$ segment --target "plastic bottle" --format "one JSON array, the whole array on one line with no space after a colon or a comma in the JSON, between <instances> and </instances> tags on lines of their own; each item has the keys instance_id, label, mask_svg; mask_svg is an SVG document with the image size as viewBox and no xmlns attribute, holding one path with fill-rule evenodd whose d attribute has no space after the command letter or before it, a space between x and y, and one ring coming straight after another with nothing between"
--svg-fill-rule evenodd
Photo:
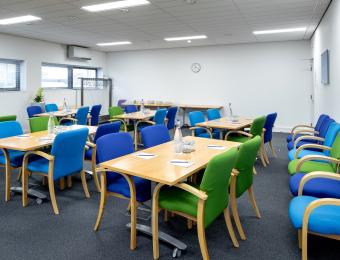
<instances>
[{"instance_id":1,"label":"plastic bottle","mask_svg":"<svg viewBox=\"0 0 340 260\"><path fill-rule=\"evenodd\" d=\"M181 130L180 121L178 118L176 121L176 127L174 137L174 147L175 153L182 153L183 151L183 141L182 134Z\"/></svg>"},{"instance_id":2,"label":"plastic bottle","mask_svg":"<svg viewBox=\"0 0 340 260\"><path fill-rule=\"evenodd\" d=\"M52 113L51 112L49 117L48 124L48 135L50 135L54 134L54 130L55 126L54 118Z\"/></svg>"},{"instance_id":3,"label":"plastic bottle","mask_svg":"<svg viewBox=\"0 0 340 260\"><path fill-rule=\"evenodd\" d=\"M65 113L67 111L67 107L66 100L64 97L63 106L62 108Z\"/></svg>"},{"instance_id":4,"label":"plastic bottle","mask_svg":"<svg viewBox=\"0 0 340 260\"><path fill-rule=\"evenodd\" d=\"M145 112L144 101L142 98L141 103L141 113L144 114Z\"/></svg>"}]
</instances>

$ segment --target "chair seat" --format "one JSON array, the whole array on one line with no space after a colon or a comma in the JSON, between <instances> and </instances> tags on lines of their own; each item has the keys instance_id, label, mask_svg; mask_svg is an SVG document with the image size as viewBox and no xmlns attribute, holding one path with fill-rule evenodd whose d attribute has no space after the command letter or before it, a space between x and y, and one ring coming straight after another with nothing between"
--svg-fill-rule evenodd
<instances>
[{"instance_id":1,"label":"chair seat","mask_svg":"<svg viewBox=\"0 0 340 260\"><path fill-rule=\"evenodd\" d=\"M151 199L151 182L148 180L137 177L133 177L133 180L135 184L136 192L136 198L138 202L143 202L147 201ZM115 180L111 182L108 178L107 189L107 191L117 193L122 195L128 198L130 198L130 189L128 183L123 176L118 176L118 177L113 179Z\"/></svg>"},{"instance_id":2,"label":"chair seat","mask_svg":"<svg viewBox=\"0 0 340 260\"><path fill-rule=\"evenodd\" d=\"M89 149L85 150L85 159L90 160L92 160L92 156L93 150L91 146Z\"/></svg>"},{"instance_id":3,"label":"chair seat","mask_svg":"<svg viewBox=\"0 0 340 260\"><path fill-rule=\"evenodd\" d=\"M21 167L22 165L24 154L24 152L17 151L11 150L9 150L10 161L10 165L13 167ZM5 165L6 161L5 157L2 153L0 156L0 164Z\"/></svg>"},{"instance_id":4,"label":"chair seat","mask_svg":"<svg viewBox=\"0 0 340 260\"><path fill-rule=\"evenodd\" d=\"M229 136L228 137L228 141L238 142L240 143L244 143L249 140L250 140L250 138L246 136L240 135L231 135Z\"/></svg>"},{"instance_id":5,"label":"chair seat","mask_svg":"<svg viewBox=\"0 0 340 260\"><path fill-rule=\"evenodd\" d=\"M43 158L39 158L39 159L34 160L28 163L28 165L27 169L32 172L39 172L43 173L48 174L48 169L49 161L47 159Z\"/></svg>"},{"instance_id":6,"label":"chair seat","mask_svg":"<svg viewBox=\"0 0 340 260\"><path fill-rule=\"evenodd\" d=\"M312 212L309 218L308 229L309 231L321 234L327 235L340 235L340 206L325 205L317 208ZM292 199L289 206L289 216L294 228L298 229L302 228L303 217L306 209L309 204L318 199L319 198L308 196L299 196Z\"/></svg>"},{"instance_id":7,"label":"chair seat","mask_svg":"<svg viewBox=\"0 0 340 260\"><path fill-rule=\"evenodd\" d=\"M336 198L340 199L340 181L331 179L321 178L317 178L310 180L304 185L303 194L304 195L306 195L321 198ZM298 194L298 190L301 180L305 174L303 173L297 173L291 177L290 180L289 184L291 193L295 196L299 195Z\"/></svg>"},{"instance_id":8,"label":"chair seat","mask_svg":"<svg viewBox=\"0 0 340 260\"><path fill-rule=\"evenodd\" d=\"M206 138L210 138L210 137L209 133L205 132L203 133L201 133L197 135L197 137ZM220 132L214 131L213 130L212 135L213 139L219 139L220 135Z\"/></svg>"},{"instance_id":9,"label":"chair seat","mask_svg":"<svg viewBox=\"0 0 340 260\"><path fill-rule=\"evenodd\" d=\"M299 159L305 156L310 155L324 156L326 155L325 153L321 151L317 151L304 149L305 150L300 151L298 155L298 159ZM296 151L297 149L293 148L295 149L290 150L288 153L288 157L290 161L294 160L295 158Z\"/></svg>"},{"instance_id":10,"label":"chair seat","mask_svg":"<svg viewBox=\"0 0 340 260\"><path fill-rule=\"evenodd\" d=\"M331 164L329 163L313 161L308 161L304 163L300 169L299 172L307 173L315 171L319 171L334 172L334 170ZM290 174L295 174L296 172L296 167L298 163L298 159L295 159L288 163L288 170Z\"/></svg>"},{"instance_id":11,"label":"chair seat","mask_svg":"<svg viewBox=\"0 0 340 260\"><path fill-rule=\"evenodd\" d=\"M296 148L298 148L303 145L308 144L314 144L318 142L319 141L313 140L307 140L309 141L305 140L307 141L299 141L297 144ZM290 150L294 149L294 142L292 141L287 144L287 148L290 152ZM319 150L317 149L310 149L313 150Z\"/></svg>"}]
</instances>

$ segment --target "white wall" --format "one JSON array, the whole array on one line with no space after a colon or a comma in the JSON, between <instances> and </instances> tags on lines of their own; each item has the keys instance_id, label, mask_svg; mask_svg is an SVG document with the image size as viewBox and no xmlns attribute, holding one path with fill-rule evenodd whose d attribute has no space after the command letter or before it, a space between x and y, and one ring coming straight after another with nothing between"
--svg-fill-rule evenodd
<instances>
[{"instance_id":1,"label":"white wall","mask_svg":"<svg viewBox=\"0 0 340 260\"><path fill-rule=\"evenodd\" d=\"M26 108L31 102L36 91L41 85L41 63L45 62L63 64L74 64L86 66L101 67L105 74L106 60L106 54L102 52L92 51L92 60L88 62L76 61L77 62L66 59L66 46L59 44L8 35L4 34L0 34L0 58L24 60L23 69L24 69L23 78L24 80L21 91L6 92L0 92L0 106L1 110L0 115L12 114L16 114L19 120L27 130L27 117ZM56 102L61 105L64 96L71 105L75 103L75 92L72 90L49 90L45 92L46 102Z\"/></svg>"},{"instance_id":2,"label":"white wall","mask_svg":"<svg viewBox=\"0 0 340 260\"><path fill-rule=\"evenodd\" d=\"M328 114L338 121L340 120L340 75L339 71L340 65L340 30L339 32L340 24L340 1L332 1L332 3L314 35L312 39L312 46L314 62L315 78L314 82L315 92L315 118L321 113L326 113ZM328 48L330 61L329 65L330 71L330 85L323 85L321 82L321 54Z\"/></svg>"},{"instance_id":3,"label":"white wall","mask_svg":"<svg viewBox=\"0 0 340 260\"><path fill-rule=\"evenodd\" d=\"M131 100L138 99L171 101L177 103L226 105L232 101L234 113L239 115L252 116L278 111L277 130L286 130L300 122L311 123L311 107L309 96L312 89L312 73L308 70L311 54L309 41L292 41L271 43L200 47L189 48L120 52L113 52L108 55L107 63L108 75L114 79L114 89L115 101L121 98ZM191 72L191 65L194 61L201 64L202 70L197 74Z\"/></svg>"}]
</instances>

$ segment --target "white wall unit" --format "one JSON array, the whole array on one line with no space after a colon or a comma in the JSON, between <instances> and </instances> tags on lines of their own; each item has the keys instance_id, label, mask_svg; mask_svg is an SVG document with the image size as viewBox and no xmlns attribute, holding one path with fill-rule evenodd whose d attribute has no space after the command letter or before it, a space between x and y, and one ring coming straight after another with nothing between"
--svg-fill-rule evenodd
<instances>
[{"instance_id":1,"label":"white wall unit","mask_svg":"<svg viewBox=\"0 0 340 260\"><path fill-rule=\"evenodd\" d=\"M285 131L294 125L301 122L310 123L311 119L311 107L309 95L312 90L312 73L308 71L310 55L310 41L291 41L285 42L216 46L123 52L113 52L108 54L107 65L108 75L114 79L114 86L115 102L122 97L131 100L145 98L143 99L170 101L178 103L226 105L232 101L234 113L240 115L255 116L275 111L279 114L276 126L278 130ZM191 64L196 62L200 63L203 69L198 73L192 73Z\"/></svg>"},{"instance_id":2,"label":"white wall unit","mask_svg":"<svg viewBox=\"0 0 340 260\"><path fill-rule=\"evenodd\" d=\"M85 61L72 61L66 58L66 46L59 44L8 35L4 34L0 34L0 58L24 60L23 68L24 70L22 89L21 91L7 92L0 92L1 115L11 114L15 114L18 116L18 120L27 128L27 117L26 108L30 103L36 91L41 85L41 63L44 62L64 64L71 64L87 66L99 67L103 68L105 73L106 61L106 55L104 52L92 51L92 60L87 62ZM56 102L61 105L64 96L70 104L75 104L75 90L64 90L46 90L45 93L46 102Z\"/></svg>"},{"instance_id":3,"label":"white wall unit","mask_svg":"<svg viewBox=\"0 0 340 260\"><path fill-rule=\"evenodd\" d=\"M338 121L340 120L340 104L339 100L340 94L340 75L339 71L340 63L340 30L339 32L340 24L340 1L333 1L315 33L312 39L312 47L314 62L314 76L315 106L314 111L315 117L322 113L326 113L328 114ZM321 82L321 55L327 48L329 52L330 84L324 86Z\"/></svg>"}]
</instances>

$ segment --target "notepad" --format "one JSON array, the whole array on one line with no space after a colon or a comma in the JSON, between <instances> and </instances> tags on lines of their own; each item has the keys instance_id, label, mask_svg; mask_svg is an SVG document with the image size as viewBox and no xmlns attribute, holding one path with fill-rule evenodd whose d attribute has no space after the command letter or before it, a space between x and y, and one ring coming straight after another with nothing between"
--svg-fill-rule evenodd
<instances>
[{"instance_id":1,"label":"notepad","mask_svg":"<svg viewBox=\"0 0 340 260\"><path fill-rule=\"evenodd\" d=\"M187 160L175 159L168 162L173 165L187 168L193 165L194 163Z\"/></svg>"},{"instance_id":2,"label":"notepad","mask_svg":"<svg viewBox=\"0 0 340 260\"><path fill-rule=\"evenodd\" d=\"M16 136L18 138L25 138L32 137L28 134L24 134Z\"/></svg>"},{"instance_id":3,"label":"notepad","mask_svg":"<svg viewBox=\"0 0 340 260\"><path fill-rule=\"evenodd\" d=\"M219 145L208 145L209 150L210 149L217 150L225 150L226 148L226 147Z\"/></svg>"},{"instance_id":4,"label":"notepad","mask_svg":"<svg viewBox=\"0 0 340 260\"><path fill-rule=\"evenodd\" d=\"M141 153L139 153L135 155L136 157L148 160L153 158L157 156L157 155L149 153L139 152Z\"/></svg>"}]
</instances>

